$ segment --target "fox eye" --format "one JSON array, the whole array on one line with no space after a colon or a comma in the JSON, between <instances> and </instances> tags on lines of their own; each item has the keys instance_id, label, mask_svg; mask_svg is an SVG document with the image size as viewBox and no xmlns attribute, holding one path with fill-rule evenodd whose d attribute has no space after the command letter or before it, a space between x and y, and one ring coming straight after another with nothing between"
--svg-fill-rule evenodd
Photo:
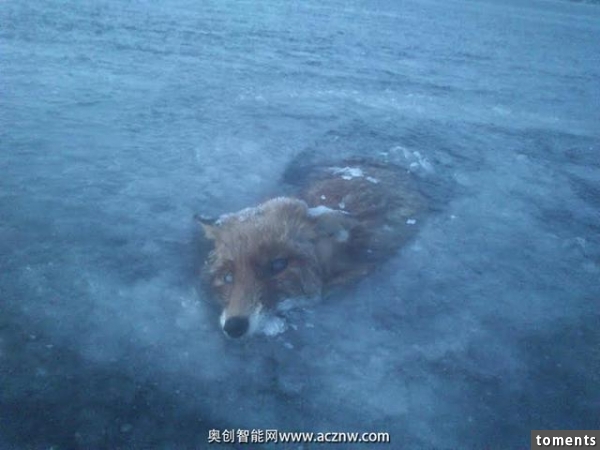
<instances>
[{"instance_id":1,"label":"fox eye","mask_svg":"<svg viewBox=\"0 0 600 450\"><path fill-rule=\"evenodd\" d=\"M223 277L222 279L225 284L229 284L233 283L233 275L231 272L227 272Z\"/></svg>"},{"instance_id":2,"label":"fox eye","mask_svg":"<svg viewBox=\"0 0 600 450\"><path fill-rule=\"evenodd\" d=\"M278 258L270 261L269 267L271 274L272 275L276 275L280 273L287 268L288 263L288 259L286 258Z\"/></svg>"}]
</instances>

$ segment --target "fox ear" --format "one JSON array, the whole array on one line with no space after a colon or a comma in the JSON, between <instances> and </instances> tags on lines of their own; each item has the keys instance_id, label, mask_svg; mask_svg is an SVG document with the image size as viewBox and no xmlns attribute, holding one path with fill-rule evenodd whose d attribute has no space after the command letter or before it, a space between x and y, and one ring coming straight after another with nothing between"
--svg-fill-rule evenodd
<instances>
[{"instance_id":1,"label":"fox ear","mask_svg":"<svg viewBox=\"0 0 600 450\"><path fill-rule=\"evenodd\" d=\"M215 240L217 235L218 227L214 224L216 223L216 219L198 214L194 214L194 220L200 224L204 232L205 237L210 240Z\"/></svg>"}]
</instances>

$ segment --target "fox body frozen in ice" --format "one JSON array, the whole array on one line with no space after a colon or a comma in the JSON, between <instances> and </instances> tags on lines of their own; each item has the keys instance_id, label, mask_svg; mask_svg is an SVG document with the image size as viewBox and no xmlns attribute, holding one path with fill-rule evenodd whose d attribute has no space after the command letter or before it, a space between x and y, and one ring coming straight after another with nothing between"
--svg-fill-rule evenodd
<instances>
[{"instance_id":1,"label":"fox body frozen in ice","mask_svg":"<svg viewBox=\"0 0 600 450\"><path fill-rule=\"evenodd\" d=\"M328 287L349 282L365 275L379 263L392 255L414 234L425 207L424 199L415 187L410 173L400 167L364 161L346 161L341 164L313 167L296 178L294 196L278 197L251 208L224 215L215 221L200 218L205 236L215 244L204 265L203 279L222 305L221 324L224 332L230 337L237 338L256 331L265 315L276 309L285 299L318 298Z\"/></svg>"}]
</instances>

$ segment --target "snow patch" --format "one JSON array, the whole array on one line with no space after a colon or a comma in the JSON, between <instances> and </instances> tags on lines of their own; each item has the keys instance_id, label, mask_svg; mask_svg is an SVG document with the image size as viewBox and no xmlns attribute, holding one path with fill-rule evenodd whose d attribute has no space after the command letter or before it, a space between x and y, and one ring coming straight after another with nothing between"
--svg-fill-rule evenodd
<instances>
[{"instance_id":1,"label":"snow patch","mask_svg":"<svg viewBox=\"0 0 600 450\"><path fill-rule=\"evenodd\" d=\"M336 175L340 175L342 179L349 180L356 178L360 178L365 176L361 168L357 167L343 167L345 168L337 167L331 168L332 173Z\"/></svg>"},{"instance_id":2,"label":"snow patch","mask_svg":"<svg viewBox=\"0 0 600 450\"><path fill-rule=\"evenodd\" d=\"M349 241L348 240L350 235L348 231L344 229L343 229L336 233L335 240L340 243Z\"/></svg>"},{"instance_id":3,"label":"snow patch","mask_svg":"<svg viewBox=\"0 0 600 450\"><path fill-rule=\"evenodd\" d=\"M266 336L272 337L281 334L286 331L287 327L286 323L284 319L276 316L267 315L263 315L257 328L256 331L258 334L262 334Z\"/></svg>"},{"instance_id":4,"label":"snow patch","mask_svg":"<svg viewBox=\"0 0 600 450\"><path fill-rule=\"evenodd\" d=\"M308 209L308 215L311 217L318 217L324 214L334 213L336 212L347 213L344 211L336 210L323 205L321 205Z\"/></svg>"},{"instance_id":5,"label":"snow patch","mask_svg":"<svg viewBox=\"0 0 600 450\"><path fill-rule=\"evenodd\" d=\"M236 220L239 222L244 222L249 220L253 218L262 213L262 209L259 207L249 207L233 213L227 213L222 215L216 220L215 225L220 226L227 222L232 220Z\"/></svg>"},{"instance_id":6,"label":"snow patch","mask_svg":"<svg viewBox=\"0 0 600 450\"><path fill-rule=\"evenodd\" d=\"M276 308L277 312L284 313L296 309L315 307L316 302L317 304L320 299L319 295L315 297L300 297L288 298L283 300L277 304Z\"/></svg>"},{"instance_id":7,"label":"snow patch","mask_svg":"<svg viewBox=\"0 0 600 450\"><path fill-rule=\"evenodd\" d=\"M391 150L395 152L402 152L405 159L409 164L409 168L414 171L421 169L428 173L433 173L434 171L433 165L418 151L411 151L408 149L401 146L398 146Z\"/></svg>"}]
</instances>

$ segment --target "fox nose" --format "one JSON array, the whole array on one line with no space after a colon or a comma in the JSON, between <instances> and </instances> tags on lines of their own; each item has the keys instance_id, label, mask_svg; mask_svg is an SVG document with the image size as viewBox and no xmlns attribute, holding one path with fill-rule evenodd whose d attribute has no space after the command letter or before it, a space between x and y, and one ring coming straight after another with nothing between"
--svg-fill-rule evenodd
<instances>
[{"instance_id":1,"label":"fox nose","mask_svg":"<svg viewBox=\"0 0 600 450\"><path fill-rule=\"evenodd\" d=\"M244 335L247 331L249 327L249 319L246 317L239 316L235 316L227 319L224 324L223 329L228 336L232 338L239 338Z\"/></svg>"}]
</instances>

